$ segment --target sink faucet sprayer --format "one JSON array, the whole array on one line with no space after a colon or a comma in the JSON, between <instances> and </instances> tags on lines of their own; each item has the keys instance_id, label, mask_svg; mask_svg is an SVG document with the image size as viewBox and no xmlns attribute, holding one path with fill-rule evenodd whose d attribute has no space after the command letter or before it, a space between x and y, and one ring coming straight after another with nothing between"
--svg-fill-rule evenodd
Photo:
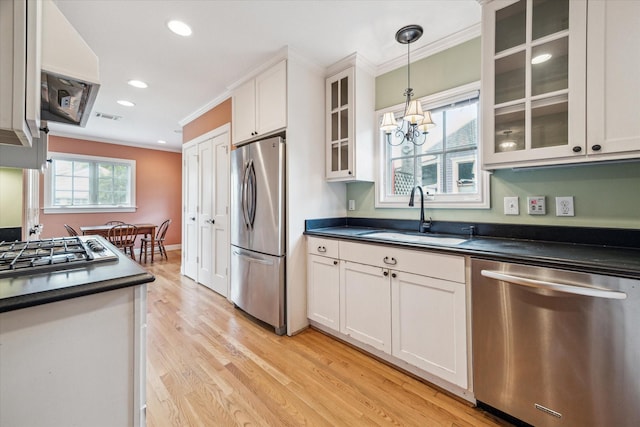
<instances>
[{"instance_id":1,"label":"sink faucet sprayer","mask_svg":"<svg viewBox=\"0 0 640 427\"><path fill-rule=\"evenodd\" d=\"M431 226L432 222L431 216L428 221L425 221L424 210L424 193L421 186L419 185L413 188L411 192L408 206L413 207L414 205L414 199L416 188L420 193L420 213L419 232L424 233L430 231Z\"/></svg>"}]
</instances>

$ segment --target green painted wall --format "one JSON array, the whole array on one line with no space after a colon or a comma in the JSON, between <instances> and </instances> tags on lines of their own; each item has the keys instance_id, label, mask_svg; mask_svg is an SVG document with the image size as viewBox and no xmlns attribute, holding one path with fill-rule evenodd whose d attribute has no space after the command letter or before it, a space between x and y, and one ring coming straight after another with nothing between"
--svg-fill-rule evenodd
<instances>
[{"instance_id":1,"label":"green painted wall","mask_svg":"<svg viewBox=\"0 0 640 427\"><path fill-rule=\"evenodd\" d=\"M23 175L21 169L9 168L0 168L0 227L20 227L22 223L22 207Z\"/></svg>"},{"instance_id":2,"label":"green painted wall","mask_svg":"<svg viewBox=\"0 0 640 427\"><path fill-rule=\"evenodd\" d=\"M426 214L435 220L548 225L607 227L640 229L640 162L609 164L597 164L513 171L509 170L495 171L491 177L491 209L427 209ZM477 38L414 63L411 67L412 85L418 97L441 91L480 79L480 39ZM374 205L375 189L373 183L349 183L347 187L347 199L356 201L356 211L348 211L348 216L407 219L418 219L418 208L396 209L376 209ZM402 92L406 86L406 66L380 76L376 80L376 108L380 109L403 102ZM576 217L555 217L555 196L574 196ZM532 216L526 214L526 196L547 196L547 216ZM503 200L504 196L519 196L520 216L504 216L503 211Z\"/></svg>"}]
</instances>

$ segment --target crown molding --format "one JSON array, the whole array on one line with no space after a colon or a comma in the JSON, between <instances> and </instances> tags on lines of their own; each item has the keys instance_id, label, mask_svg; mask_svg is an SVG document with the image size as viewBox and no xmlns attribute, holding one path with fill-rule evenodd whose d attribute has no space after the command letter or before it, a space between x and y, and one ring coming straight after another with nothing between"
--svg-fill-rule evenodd
<instances>
[{"instance_id":1,"label":"crown molding","mask_svg":"<svg viewBox=\"0 0 640 427\"><path fill-rule=\"evenodd\" d=\"M218 105L232 96L230 90L227 90L212 100L208 102L187 116L180 120L178 122L181 127L183 127Z\"/></svg>"},{"instance_id":2,"label":"crown molding","mask_svg":"<svg viewBox=\"0 0 640 427\"><path fill-rule=\"evenodd\" d=\"M180 153L182 150L181 144L177 147L170 145L166 145L154 143L145 143L124 141L124 140L107 139L100 137L80 135L66 132L52 131L48 134L51 136L79 140L125 146L140 149L145 149L158 151L173 152Z\"/></svg>"},{"instance_id":3,"label":"crown molding","mask_svg":"<svg viewBox=\"0 0 640 427\"><path fill-rule=\"evenodd\" d=\"M412 63L420 60L440 52L477 37L481 36L481 24L478 23L463 30L429 44L421 47L411 52ZM404 55L378 65L375 75L376 77L402 67L406 65L406 56Z\"/></svg>"}]
</instances>

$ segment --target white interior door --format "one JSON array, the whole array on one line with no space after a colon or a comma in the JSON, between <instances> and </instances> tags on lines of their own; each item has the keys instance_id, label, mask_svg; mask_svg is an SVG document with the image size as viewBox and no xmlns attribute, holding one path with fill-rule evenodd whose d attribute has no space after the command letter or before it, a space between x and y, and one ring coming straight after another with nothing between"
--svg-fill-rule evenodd
<instances>
[{"instance_id":1,"label":"white interior door","mask_svg":"<svg viewBox=\"0 0 640 427\"><path fill-rule=\"evenodd\" d=\"M194 145L183 150L183 194L184 202L183 219L182 258L183 274L197 281L198 265L198 238L197 221L198 211L198 186L199 182L198 161L198 147Z\"/></svg>"},{"instance_id":2,"label":"white interior door","mask_svg":"<svg viewBox=\"0 0 640 427\"><path fill-rule=\"evenodd\" d=\"M213 148L215 159L215 166L213 170L214 177L213 210L213 242L214 252L213 263L214 263L211 289L226 297L228 296L229 249L229 164L229 134L226 133L213 139Z\"/></svg>"},{"instance_id":3,"label":"white interior door","mask_svg":"<svg viewBox=\"0 0 640 427\"><path fill-rule=\"evenodd\" d=\"M215 152L213 142L215 140L208 140L198 144L199 176L199 198L200 214L197 219L198 237L198 268L197 281L207 287L212 288L212 279L214 258L213 233L214 210L215 210L214 202L215 174Z\"/></svg>"}]
</instances>

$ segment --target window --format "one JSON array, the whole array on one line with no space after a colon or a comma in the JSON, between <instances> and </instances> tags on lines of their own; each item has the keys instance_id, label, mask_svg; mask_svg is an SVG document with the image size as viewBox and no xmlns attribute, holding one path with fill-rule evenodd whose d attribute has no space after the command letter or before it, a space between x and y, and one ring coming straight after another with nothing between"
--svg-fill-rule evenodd
<instances>
[{"instance_id":1,"label":"window","mask_svg":"<svg viewBox=\"0 0 640 427\"><path fill-rule=\"evenodd\" d=\"M51 165L47 170L45 177L45 213L92 212L135 212L135 160L108 158L61 153L50 153Z\"/></svg>"},{"instance_id":2,"label":"window","mask_svg":"<svg viewBox=\"0 0 640 427\"><path fill-rule=\"evenodd\" d=\"M445 208L489 208L489 174L479 169L479 82L420 99L424 109L430 111L436 126L430 130L423 145L418 146L406 141L400 144L401 139L392 133L391 138L396 138L397 145L388 144L384 133L380 131L379 154L380 166L377 180L376 199L376 207L408 207L409 194L414 186L421 185L424 191L430 207ZM393 111L399 122L403 114L404 103L378 112L379 118L386 112Z\"/></svg>"}]
</instances>

